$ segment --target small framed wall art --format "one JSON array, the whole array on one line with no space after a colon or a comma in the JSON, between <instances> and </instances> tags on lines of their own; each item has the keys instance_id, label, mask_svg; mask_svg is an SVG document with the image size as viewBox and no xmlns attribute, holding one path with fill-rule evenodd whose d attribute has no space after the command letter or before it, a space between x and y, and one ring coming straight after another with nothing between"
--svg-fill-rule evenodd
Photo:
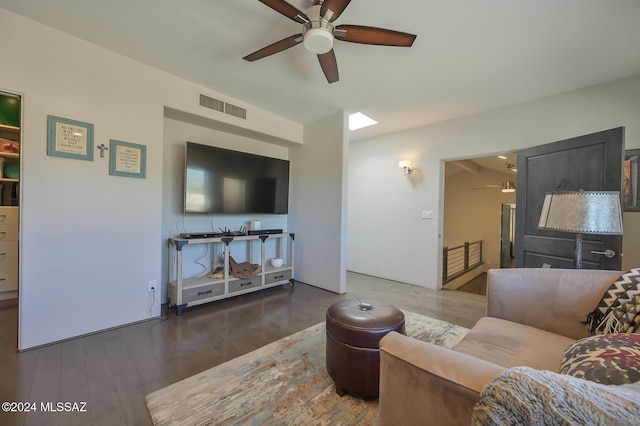
<instances>
[{"instance_id":1,"label":"small framed wall art","mask_svg":"<svg viewBox=\"0 0 640 426\"><path fill-rule=\"evenodd\" d=\"M109 171L110 175L127 177L142 178L146 178L146 146L138 144L111 139L110 142L109 154L110 152L110 167Z\"/></svg>"},{"instance_id":2,"label":"small framed wall art","mask_svg":"<svg viewBox=\"0 0 640 426\"><path fill-rule=\"evenodd\" d=\"M640 175L639 171L640 161L640 150L626 150L625 154L623 174L624 175L623 198L623 211L640 211Z\"/></svg>"},{"instance_id":3,"label":"small framed wall art","mask_svg":"<svg viewBox=\"0 0 640 426\"><path fill-rule=\"evenodd\" d=\"M93 124L51 115L47 116L48 122L47 155L82 160L93 161L94 126Z\"/></svg>"}]
</instances>

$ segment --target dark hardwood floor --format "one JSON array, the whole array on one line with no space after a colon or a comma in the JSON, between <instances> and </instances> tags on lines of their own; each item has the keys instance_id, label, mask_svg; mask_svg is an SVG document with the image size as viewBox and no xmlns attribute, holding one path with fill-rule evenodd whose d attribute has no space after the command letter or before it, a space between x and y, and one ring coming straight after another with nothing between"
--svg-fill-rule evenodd
<instances>
[{"instance_id":1,"label":"dark hardwood floor","mask_svg":"<svg viewBox=\"0 0 640 426\"><path fill-rule=\"evenodd\" d=\"M469 327L485 313L485 296L450 290L437 291L348 272L348 294L339 295L301 283L295 285L270 289L186 311L179 317L172 310L163 317L22 352L17 353L17 301L0 301L0 401L5 402L28 403L38 411L15 413L0 412L0 425L151 425L143 398L149 393L322 321L330 304L342 298L374 296L392 303L398 307ZM80 404L69 408L84 408L87 412L42 412L42 404L51 403L55 409L58 402Z\"/></svg>"}]
</instances>

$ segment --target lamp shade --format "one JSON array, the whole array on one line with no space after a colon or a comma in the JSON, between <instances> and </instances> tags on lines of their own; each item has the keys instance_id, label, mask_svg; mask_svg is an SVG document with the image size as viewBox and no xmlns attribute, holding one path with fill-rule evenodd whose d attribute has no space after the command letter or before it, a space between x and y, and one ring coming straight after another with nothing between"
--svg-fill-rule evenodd
<instances>
[{"instance_id":1,"label":"lamp shade","mask_svg":"<svg viewBox=\"0 0 640 426\"><path fill-rule=\"evenodd\" d=\"M551 192L546 194L538 225L538 229L586 234L602 234L619 235L623 234L622 217L619 191L565 191L563 192Z\"/></svg>"}]
</instances>

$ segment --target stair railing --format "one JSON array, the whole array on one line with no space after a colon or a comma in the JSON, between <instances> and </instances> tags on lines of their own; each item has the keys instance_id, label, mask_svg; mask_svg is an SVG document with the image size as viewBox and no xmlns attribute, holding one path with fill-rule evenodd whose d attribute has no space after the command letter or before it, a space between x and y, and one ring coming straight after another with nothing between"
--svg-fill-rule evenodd
<instances>
[{"instance_id":1,"label":"stair railing","mask_svg":"<svg viewBox=\"0 0 640 426\"><path fill-rule=\"evenodd\" d=\"M483 240L472 242L465 242L464 244L454 247L443 247L443 284L448 282L470 271L483 263L483 256L482 252Z\"/></svg>"}]
</instances>

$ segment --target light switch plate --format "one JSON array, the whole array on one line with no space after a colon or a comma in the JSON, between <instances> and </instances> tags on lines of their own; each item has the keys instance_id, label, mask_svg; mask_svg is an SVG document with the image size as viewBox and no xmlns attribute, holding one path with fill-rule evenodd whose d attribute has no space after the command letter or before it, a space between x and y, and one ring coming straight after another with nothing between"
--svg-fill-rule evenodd
<instances>
[{"instance_id":1,"label":"light switch plate","mask_svg":"<svg viewBox=\"0 0 640 426\"><path fill-rule=\"evenodd\" d=\"M421 214L421 218L424 219L434 219L434 214L433 210L423 210Z\"/></svg>"}]
</instances>

